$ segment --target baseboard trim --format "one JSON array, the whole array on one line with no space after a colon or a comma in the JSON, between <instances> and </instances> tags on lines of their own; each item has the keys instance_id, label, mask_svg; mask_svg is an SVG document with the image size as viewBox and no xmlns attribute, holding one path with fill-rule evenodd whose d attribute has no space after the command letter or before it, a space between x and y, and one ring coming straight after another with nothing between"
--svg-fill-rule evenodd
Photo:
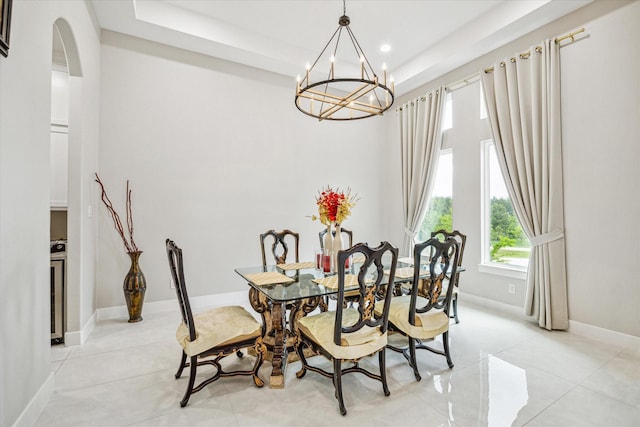
<instances>
[{"instance_id":1,"label":"baseboard trim","mask_svg":"<svg viewBox=\"0 0 640 427\"><path fill-rule=\"evenodd\" d=\"M205 308L226 305L248 305L247 295L247 291L234 292L193 297L188 298L192 309L196 311ZM145 313L156 313L180 310L176 299L168 300L144 303L143 308L143 318ZM111 319L128 318L128 313L126 305L112 307L100 308L96 310L98 321L102 320Z\"/></svg>"},{"instance_id":2,"label":"baseboard trim","mask_svg":"<svg viewBox=\"0 0 640 427\"><path fill-rule=\"evenodd\" d=\"M500 311L499 312L524 319L531 320L532 318L525 315L522 307L512 305L489 299L475 295L466 293L461 293L459 299L459 303L472 305L483 308Z\"/></svg>"},{"instance_id":3,"label":"baseboard trim","mask_svg":"<svg viewBox=\"0 0 640 427\"><path fill-rule=\"evenodd\" d=\"M624 347L640 347L640 337L630 335L591 325L571 320L569 320L569 332L581 336L598 340L612 345L616 345Z\"/></svg>"},{"instance_id":4,"label":"baseboard trim","mask_svg":"<svg viewBox=\"0 0 640 427\"><path fill-rule=\"evenodd\" d=\"M13 425L13 427L30 427L36 424L37 421L53 394L55 382L55 376L52 371L39 389L21 413Z\"/></svg>"},{"instance_id":5,"label":"baseboard trim","mask_svg":"<svg viewBox=\"0 0 640 427\"><path fill-rule=\"evenodd\" d=\"M638 337L599 327L579 322L570 319L568 332L583 337L600 341L609 344L625 347L640 346L640 337ZM525 315L522 307L515 306L499 302L474 295L465 293L463 296L461 293L461 300L464 304L468 304L501 312L513 316L532 321L537 323L533 317Z\"/></svg>"},{"instance_id":6,"label":"baseboard trim","mask_svg":"<svg viewBox=\"0 0 640 427\"><path fill-rule=\"evenodd\" d=\"M65 335L65 346L71 346L80 345L84 344L90 335L94 328L96 324L96 313L95 311L80 331L66 332Z\"/></svg>"}]
</instances>

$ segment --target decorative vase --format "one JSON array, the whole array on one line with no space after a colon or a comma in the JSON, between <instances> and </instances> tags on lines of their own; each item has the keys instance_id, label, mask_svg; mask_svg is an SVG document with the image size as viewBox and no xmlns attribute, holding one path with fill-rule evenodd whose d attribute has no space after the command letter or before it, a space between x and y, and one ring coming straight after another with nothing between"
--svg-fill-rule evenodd
<instances>
[{"instance_id":1,"label":"decorative vase","mask_svg":"<svg viewBox=\"0 0 640 427\"><path fill-rule=\"evenodd\" d=\"M333 271L333 238L331 228L331 224L327 224L327 231L324 237L323 252L323 259L322 263L324 272L329 273Z\"/></svg>"},{"instance_id":2,"label":"decorative vase","mask_svg":"<svg viewBox=\"0 0 640 427\"><path fill-rule=\"evenodd\" d=\"M327 225L327 231L324 237L324 246L323 246L325 250L331 251L333 247L333 238L331 228L331 224Z\"/></svg>"},{"instance_id":3,"label":"decorative vase","mask_svg":"<svg viewBox=\"0 0 640 427\"><path fill-rule=\"evenodd\" d=\"M131 266L124 280L123 289L129 315L129 323L139 322L143 319L141 315L146 288L146 279L139 266L139 258L143 251L138 251L134 252L127 252L131 260Z\"/></svg>"},{"instance_id":4,"label":"decorative vase","mask_svg":"<svg viewBox=\"0 0 640 427\"><path fill-rule=\"evenodd\" d=\"M336 224L335 229L335 236L333 236L333 244L332 249L334 270L337 274L338 270L338 264L337 259L338 251L342 250L342 242L341 229L340 224Z\"/></svg>"}]
</instances>

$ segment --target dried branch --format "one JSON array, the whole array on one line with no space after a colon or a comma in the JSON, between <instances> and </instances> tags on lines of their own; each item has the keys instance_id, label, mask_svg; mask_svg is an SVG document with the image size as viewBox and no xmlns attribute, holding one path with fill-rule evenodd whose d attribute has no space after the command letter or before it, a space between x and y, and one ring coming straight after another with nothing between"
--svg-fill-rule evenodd
<instances>
[{"instance_id":1,"label":"dried branch","mask_svg":"<svg viewBox=\"0 0 640 427\"><path fill-rule=\"evenodd\" d=\"M127 252L135 252L139 250L133 238L133 225L131 205L131 192L129 189L129 183L127 180L127 200L126 204L127 222L129 241L127 240L122 223L118 214L115 210L112 203L107 194L103 184L97 173L95 173L96 179L95 181L100 185L101 191L101 199L108 210L111 216L116 230L120 236Z\"/></svg>"},{"instance_id":2,"label":"dried branch","mask_svg":"<svg viewBox=\"0 0 640 427\"><path fill-rule=\"evenodd\" d=\"M129 187L129 180L127 180L127 186L126 184L127 191L126 212L128 232L129 232L129 237L131 245L134 251L138 251L138 248L134 240L133 235L134 228L133 226L132 207L131 196L132 192Z\"/></svg>"}]
</instances>

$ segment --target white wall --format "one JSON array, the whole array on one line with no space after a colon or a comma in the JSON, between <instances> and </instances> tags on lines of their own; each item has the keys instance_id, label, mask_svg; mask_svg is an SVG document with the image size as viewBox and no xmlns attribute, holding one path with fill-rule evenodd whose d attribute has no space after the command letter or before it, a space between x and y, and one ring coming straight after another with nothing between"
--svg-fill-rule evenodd
<instances>
[{"instance_id":1,"label":"white wall","mask_svg":"<svg viewBox=\"0 0 640 427\"><path fill-rule=\"evenodd\" d=\"M589 36L562 51L562 88L563 94L562 113L563 120L565 201L568 281L570 319L640 337L640 288L637 274L640 257L640 171L637 166L640 153L640 52L638 45L640 37L640 2L636 1L610 14L584 24Z\"/></svg>"},{"instance_id":2,"label":"white wall","mask_svg":"<svg viewBox=\"0 0 640 427\"><path fill-rule=\"evenodd\" d=\"M137 244L142 249L141 267L147 279L146 302L175 299L175 291L168 286L170 277L164 244L166 238L172 238L184 250L186 275L190 296L249 290L234 270L238 266L260 265L261 259L258 235L268 230L288 228L301 234L301 260L311 260L322 225L307 217L317 213L315 197L322 186L350 187L361 198L344 226L353 230L355 240L376 243L387 238L380 195L388 192L386 176L394 173L386 164L384 121L382 117L350 122L320 122L302 114L293 106L295 79L110 32L103 32L102 59L100 174L111 198L123 216L125 182L129 178L133 192L133 211ZM129 266L128 257L104 207L99 205L100 233L97 307L123 306L122 282Z\"/></svg>"},{"instance_id":3,"label":"white wall","mask_svg":"<svg viewBox=\"0 0 640 427\"><path fill-rule=\"evenodd\" d=\"M64 17L74 30L85 71L83 100L87 127L82 134L85 163L78 164L79 171L97 154L97 100L99 61L99 41L90 15L84 2L48 2L14 1L11 26L9 58L0 58L0 233L0 338L2 345L0 349L0 426L31 424L52 391L53 381L50 365L49 292L49 146L52 46L53 25L57 18ZM93 312L92 300L84 311ZM93 289L93 282L86 284Z\"/></svg>"},{"instance_id":4,"label":"white wall","mask_svg":"<svg viewBox=\"0 0 640 427\"><path fill-rule=\"evenodd\" d=\"M640 180L636 159L640 157L640 146L637 142L640 131L640 51L635 47L640 37L640 2L616 1L597 1L585 7L438 79L402 97L399 104L427 92L438 85L456 82L507 57L526 50L543 40L567 33L584 26L585 34L561 51L564 183L569 313L570 320L634 336L640 336L640 313L637 309L640 293L635 272L640 253L640 198L637 194ZM479 142L485 138L481 129L474 130L478 122L471 117L477 114L477 83L454 92L454 129L446 135L446 142L454 149L454 226L469 235L464 264L468 269L460 280L465 292L512 305L523 306L525 285L522 281L478 272L476 267L480 262L479 170L480 160ZM516 283L516 297L507 294L507 283ZM465 118L464 129L458 129L460 116Z\"/></svg>"}]
</instances>

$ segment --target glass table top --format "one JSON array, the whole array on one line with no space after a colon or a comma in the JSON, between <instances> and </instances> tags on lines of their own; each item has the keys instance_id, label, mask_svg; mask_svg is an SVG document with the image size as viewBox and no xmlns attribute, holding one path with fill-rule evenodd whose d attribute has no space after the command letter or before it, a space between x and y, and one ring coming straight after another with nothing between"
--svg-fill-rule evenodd
<instances>
[{"instance_id":1,"label":"glass table top","mask_svg":"<svg viewBox=\"0 0 640 427\"><path fill-rule=\"evenodd\" d=\"M276 301L288 301L337 293L337 289L329 289L312 281L312 280L324 278L325 274L321 270L313 268L308 268L286 271L274 265L262 266L238 268L234 270L246 280L250 285L266 295L270 299ZM282 274L293 280L292 282L261 285L252 280L251 275L263 272L277 272Z\"/></svg>"},{"instance_id":2,"label":"glass table top","mask_svg":"<svg viewBox=\"0 0 640 427\"><path fill-rule=\"evenodd\" d=\"M315 279L321 279L333 274L324 274L321 269L311 268L305 268L290 270L285 270L275 265L235 268L236 273L245 279L250 285L264 294L273 301L289 301L338 293L338 289L324 286L313 281ZM413 265L405 262L398 262L396 270L395 283L411 281L413 277ZM353 263L348 273L356 275L359 270L357 263ZM258 278L267 276L274 281L269 284L262 284ZM345 290L357 289L357 285L346 287ZM427 266L421 266L425 274L420 276L428 274ZM385 283L386 273L382 283ZM280 277L277 273L287 277ZM281 283L274 283L281 279Z\"/></svg>"}]
</instances>

